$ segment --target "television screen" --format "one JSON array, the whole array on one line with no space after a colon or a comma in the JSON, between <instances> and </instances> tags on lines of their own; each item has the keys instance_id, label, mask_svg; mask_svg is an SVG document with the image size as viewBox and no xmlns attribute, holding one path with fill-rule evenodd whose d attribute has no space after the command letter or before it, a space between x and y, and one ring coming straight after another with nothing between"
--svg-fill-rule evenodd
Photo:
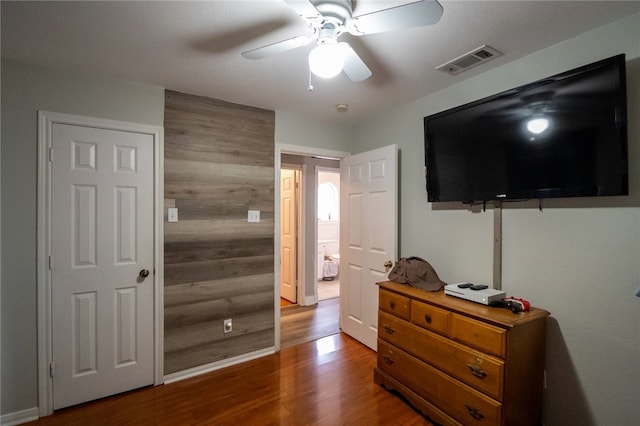
<instances>
[{"instance_id":1,"label":"television screen","mask_svg":"<svg viewBox=\"0 0 640 426\"><path fill-rule=\"evenodd\" d=\"M622 54L424 118L425 161L427 170L427 192L429 202L447 201L480 202L495 200L514 200L538 198L628 195L626 87L625 55Z\"/></svg>"}]
</instances>

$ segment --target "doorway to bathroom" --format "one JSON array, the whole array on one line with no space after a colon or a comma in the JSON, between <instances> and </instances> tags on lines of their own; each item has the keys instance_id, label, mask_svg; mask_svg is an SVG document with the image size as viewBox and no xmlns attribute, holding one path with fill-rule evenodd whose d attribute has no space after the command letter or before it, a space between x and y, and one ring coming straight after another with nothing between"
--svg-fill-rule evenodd
<instances>
[{"instance_id":1,"label":"doorway to bathroom","mask_svg":"<svg viewBox=\"0 0 640 426\"><path fill-rule=\"evenodd\" d=\"M281 305L293 305L309 306L328 299L339 298L340 230L340 159L319 158L310 155L288 154L282 153L280 169L280 283Z\"/></svg>"},{"instance_id":2,"label":"doorway to bathroom","mask_svg":"<svg viewBox=\"0 0 640 426\"><path fill-rule=\"evenodd\" d=\"M280 167L280 324L281 328L280 339L282 347L315 339L339 332L340 277L339 273L340 249L340 160L314 157L314 156L281 153ZM299 174L297 179L293 170L297 170ZM290 295L295 287L295 297Z\"/></svg>"},{"instance_id":3,"label":"doorway to bathroom","mask_svg":"<svg viewBox=\"0 0 640 426\"><path fill-rule=\"evenodd\" d=\"M317 167L317 253L318 263L317 267L318 275L318 301L339 298L340 292L339 274L340 250L340 173L338 168Z\"/></svg>"}]
</instances>

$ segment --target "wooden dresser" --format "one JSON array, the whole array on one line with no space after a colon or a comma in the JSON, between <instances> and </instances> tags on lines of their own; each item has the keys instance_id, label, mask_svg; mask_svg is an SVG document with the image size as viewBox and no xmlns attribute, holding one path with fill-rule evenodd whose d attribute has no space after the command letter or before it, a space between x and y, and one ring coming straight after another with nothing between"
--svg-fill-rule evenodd
<instances>
[{"instance_id":1,"label":"wooden dresser","mask_svg":"<svg viewBox=\"0 0 640 426\"><path fill-rule=\"evenodd\" d=\"M530 312L515 314L507 309L490 307L445 295L443 291L429 292L388 281L379 284L378 358L374 374L375 383L400 393L416 408L435 422L445 425L540 425L544 371L544 348L547 311L532 307Z\"/></svg>"}]
</instances>

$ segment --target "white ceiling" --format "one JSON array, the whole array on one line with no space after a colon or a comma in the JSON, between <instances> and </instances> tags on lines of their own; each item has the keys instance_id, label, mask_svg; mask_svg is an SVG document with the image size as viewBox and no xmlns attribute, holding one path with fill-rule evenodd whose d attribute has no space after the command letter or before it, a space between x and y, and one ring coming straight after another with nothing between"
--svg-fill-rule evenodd
<instances>
[{"instance_id":1,"label":"white ceiling","mask_svg":"<svg viewBox=\"0 0 640 426\"><path fill-rule=\"evenodd\" d=\"M404 104L491 68L517 59L535 51L640 11L640 1L440 1L444 8L442 19L436 25L356 38L347 33L340 40L349 42L374 73L367 81L353 83L343 74L331 80L313 79L313 92L308 91L307 55L312 45L261 60L243 59L240 52L307 33L307 25L282 0L242 1L159 2L151 1L119 2L74 1L62 2L12 2L3 0L1 4L2 32L2 56L15 60L159 86L170 89L273 110L290 111L340 123L348 123ZM502 52L503 56L455 76L436 71L435 67L486 43ZM358 0L353 8L355 15L410 1ZM336 113L335 104L349 104L348 113Z\"/></svg>"}]
</instances>

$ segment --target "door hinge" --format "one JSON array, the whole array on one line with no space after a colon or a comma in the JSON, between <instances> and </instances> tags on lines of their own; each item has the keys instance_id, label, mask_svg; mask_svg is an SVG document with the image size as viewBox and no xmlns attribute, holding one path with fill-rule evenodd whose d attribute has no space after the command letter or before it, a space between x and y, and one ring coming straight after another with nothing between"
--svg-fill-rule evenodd
<instances>
[{"instance_id":1,"label":"door hinge","mask_svg":"<svg viewBox=\"0 0 640 426\"><path fill-rule=\"evenodd\" d=\"M52 270L53 268L53 259L52 255L49 255L48 258L48 266L49 270Z\"/></svg>"},{"instance_id":2,"label":"door hinge","mask_svg":"<svg viewBox=\"0 0 640 426\"><path fill-rule=\"evenodd\" d=\"M52 379L54 376L54 364L52 361L49 365L49 374Z\"/></svg>"},{"instance_id":3,"label":"door hinge","mask_svg":"<svg viewBox=\"0 0 640 426\"><path fill-rule=\"evenodd\" d=\"M52 163L53 162L53 158L54 152L53 147L50 147L48 151L49 161L50 162Z\"/></svg>"}]
</instances>

